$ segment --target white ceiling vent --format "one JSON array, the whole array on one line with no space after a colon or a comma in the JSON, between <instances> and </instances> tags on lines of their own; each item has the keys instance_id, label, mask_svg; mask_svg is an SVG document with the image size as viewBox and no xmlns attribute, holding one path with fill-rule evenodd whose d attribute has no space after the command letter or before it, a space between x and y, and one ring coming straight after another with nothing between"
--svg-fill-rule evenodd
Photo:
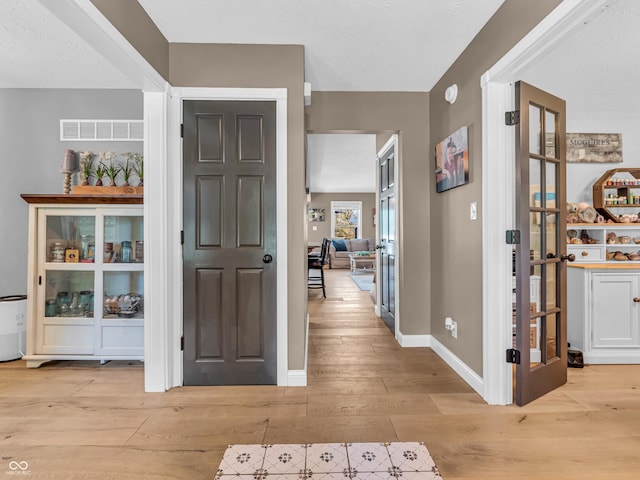
<instances>
[{"instance_id":1,"label":"white ceiling vent","mask_svg":"<svg viewBox=\"0 0 640 480\"><path fill-rule=\"evenodd\" d=\"M60 141L78 140L83 141L142 141L144 136L144 125L142 120L78 120L62 119L60 122Z\"/></svg>"}]
</instances>

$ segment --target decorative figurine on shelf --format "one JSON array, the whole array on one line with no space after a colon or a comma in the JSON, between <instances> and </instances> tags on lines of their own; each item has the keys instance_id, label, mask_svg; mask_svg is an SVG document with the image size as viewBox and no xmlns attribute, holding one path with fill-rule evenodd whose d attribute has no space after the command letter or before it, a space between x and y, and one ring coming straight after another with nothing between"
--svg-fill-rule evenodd
<instances>
[{"instance_id":1,"label":"decorative figurine on shelf","mask_svg":"<svg viewBox=\"0 0 640 480\"><path fill-rule=\"evenodd\" d=\"M567 212L566 223L593 223L597 221L597 211L591 206L585 202L580 203L567 203Z\"/></svg>"},{"instance_id":2,"label":"decorative figurine on shelf","mask_svg":"<svg viewBox=\"0 0 640 480\"><path fill-rule=\"evenodd\" d=\"M79 152L80 166L80 181L81 185L85 186L89 185L89 181L93 175L93 161L94 155L92 151L85 151Z\"/></svg>"},{"instance_id":3,"label":"decorative figurine on shelf","mask_svg":"<svg viewBox=\"0 0 640 480\"><path fill-rule=\"evenodd\" d=\"M71 190L71 176L75 170L75 152L69 149L65 149L63 159L60 172L64 174L63 187L63 194L69 194Z\"/></svg>"}]
</instances>

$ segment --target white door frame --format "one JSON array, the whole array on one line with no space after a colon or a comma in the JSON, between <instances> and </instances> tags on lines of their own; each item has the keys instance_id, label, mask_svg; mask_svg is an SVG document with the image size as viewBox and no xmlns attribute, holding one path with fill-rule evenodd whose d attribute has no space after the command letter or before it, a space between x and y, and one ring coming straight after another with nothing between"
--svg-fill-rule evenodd
<instances>
[{"instance_id":1,"label":"white door frame","mask_svg":"<svg viewBox=\"0 0 640 480\"><path fill-rule=\"evenodd\" d=\"M505 362L505 351L512 346L512 248L505 243L505 231L515 228L515 150L514 146L515 134L514 128L505 126L504 113L514 109L514 84L525 69L535 62L564 38L603 8L608 0L565 0L490 69L481 77L483 120L482 142L483 146L483 203L484 207L483 224L483 381L484 389L483 398L490 404L506 405L512 403L512 365Z\"/></svg>"},{"instance_id":2,"label":"white door frame","mask_svg":"<svg viewBox=\"0 0 640 480\"><path fill-rule=\"evenodd\" d=\"M379 160L393 145L395 158L394 171L394 184L396 201L395 218L395 260L394 264L395 292L394 296L395 308L394 320L395 324L395 338L397 342L403 346L402 337L400 325L400 307L399 296L401 279L399 270L400 264L400 242L399 240L401 208L400 198L401 190L399 184L400 156L399 151L399 138L398 134L393 134L385 144L378 152L376 156L376 195L375 199L376 205L376 218L375 233L376 245L380 244L379 228L380 226L380 212L379 205L380 177ZM381 282L375 282L376 294L375 315L381 317ZM382 278L380 272L380 262L376 260L376 278Z\"/></svg>"}]
</instances>

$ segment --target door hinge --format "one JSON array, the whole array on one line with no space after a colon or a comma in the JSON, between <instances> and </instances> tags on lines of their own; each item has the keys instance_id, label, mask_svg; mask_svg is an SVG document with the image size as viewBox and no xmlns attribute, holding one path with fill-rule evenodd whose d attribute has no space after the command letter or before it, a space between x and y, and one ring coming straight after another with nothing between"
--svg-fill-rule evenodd
<instances>
[{"instance_id":1,"label":"door hinge","mask_svg":"<svg viewBox=\"0 0 640 480\"><path fill-rule=\"evenodd\" d=\"M184 336L181 336L180 343L180 350L183 351L184 351Z\"/></svg>"},{"instance_id":2,"label":"door hinge","mask_svg":"<svg viewBox=\"0 0 640 480\"><path fill-rule=\"evenodd\" d=\"M180 137L183 138L184 136L184 124L181 124L180 129Z\"/></svg>"},{"instance_id":3,"label":"door hinge","mask_svg":"<svg viewBox=\"0 0 640 480\"><path fill-rule=\"evenodd\" d=\"M518 350L514 349L507 349L506 352L506 362L509 363L520 364L520 353Z\"/></svg>"},{"instance_id":4,"label":"door hinge","mask_svg":"<svg viewBox=\"0 0 640 480\"><path fill-rule=\"evenodd\" d=\"M39 276L38 279L38 285L42 285L42 276Z\"/></svg>"},{"instance_id":5,"label":"door hinge","mask_svg":"<svg viewBox=\"0 0 640 480\"><path fill-rule=\"evenodd\" d=\"M520 111L518 110L514 110L516 111L511 111L505 112L505 125L510 126L514 126L519 125L520 121Z\"/></svg>"},{"instance_id":6,"label":"door hinge","mask_svg":"<svg viewBox=\"0 0 640 480\"><path fill-rule=\"evenodd\" d=\"M184 230L181 230L180 235L180 241L181 245L184 245Z\"/></svg>"},{"instance_id":7,"label":"door hinge","mask_svg":"<svg viewBox=\"0 0 640 480\"><path fill-rule=\"evenodd\" d=\"M507 230L506 233L506 243L512 245L521 243L520 242L520 231L518 230Z\"/></svg>"}]
</instances>

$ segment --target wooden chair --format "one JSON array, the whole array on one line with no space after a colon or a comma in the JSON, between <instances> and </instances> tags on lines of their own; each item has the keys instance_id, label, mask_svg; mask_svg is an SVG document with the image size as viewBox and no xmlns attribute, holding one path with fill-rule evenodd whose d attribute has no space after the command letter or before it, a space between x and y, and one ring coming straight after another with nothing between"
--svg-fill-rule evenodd
<instances>
[{"instance_id":1,"label":"wooden chair","mask_svg":"<svg viewBox=\"0 0 640 480\"><path fill-rule=\"evenodd\" d=\"M328 262L330 240L323 237L320 254L314 254L312 253L308 255L308 267L309 271L308 280L308 289L317 289L321 288L323 293L323 297L326 298L324 267ZM313 276L310 274L312 270L320 270L320 276Z\"/></svg>"}]
</instances>

